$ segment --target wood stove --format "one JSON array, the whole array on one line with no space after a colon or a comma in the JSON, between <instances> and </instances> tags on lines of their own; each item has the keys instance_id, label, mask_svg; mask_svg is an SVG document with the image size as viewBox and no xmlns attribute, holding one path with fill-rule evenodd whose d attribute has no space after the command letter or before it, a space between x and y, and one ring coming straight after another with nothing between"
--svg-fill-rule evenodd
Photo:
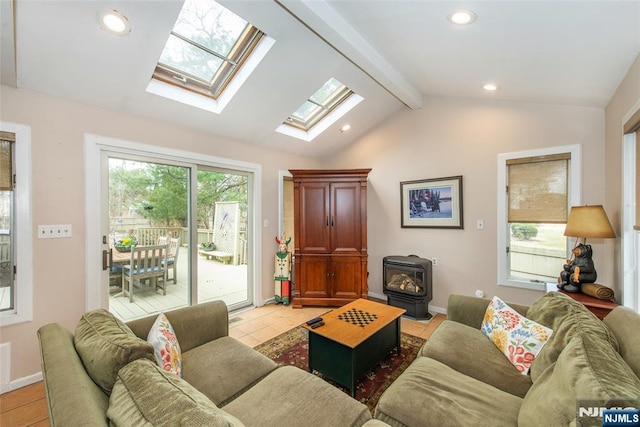
<instances>
[{"instance_id":1,"label":"wood stove","mask_svg":"<svg viewBox=\"0 0 640 427\"><path fill-rule=\"evenodd\" d=\"M388 299L388 304L407 310L406 315L418 319L428 319L432 317L428 310L428 304L432 299L432 264L430 260L413 255L407 256L388 256L383 258L383 291Z\"/></svg>"}]
</instances>

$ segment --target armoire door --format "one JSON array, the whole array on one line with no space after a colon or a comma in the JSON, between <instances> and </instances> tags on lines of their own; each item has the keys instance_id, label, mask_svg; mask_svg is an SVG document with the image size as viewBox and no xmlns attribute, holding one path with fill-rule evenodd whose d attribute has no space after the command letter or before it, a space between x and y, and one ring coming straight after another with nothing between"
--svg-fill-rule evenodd
<instances>
[{"instance_id":1,"label":"armoire door","mask_svg":"<svg viewBox=\"0 0 640 427\"><path fill-rule=\"evenodd\" d=\"M329 268L332 282L331 283L332 298L341 299L348 299L353 300L361 297L362 280L361 267L361 257L357 256L335 256L331 258L331 264Z\"/></svg>"},{"instance_id":2,"label":"armoire door","mask_svg":"<svg viewBox=\"0 0 640 427\"><path fill-rule=\"evenodd\" d=\"M302 298L312 299L317 298L327 299L331 297L331 289L330 285L332 272L330 268L331 264L331 256L313 256L303 255L300 265L300 273L304 279L304 285L298 289Z\"/></svg>"},{"instance_id":3,"label":"armoire door","mask_svg":"<svg viewBox=\"0 0 640 427\"><path fill-rule=\"evenodd\" d=\"M299 211L295 213L297 221L299 225L299 245L301 253L330 253L330 247L330 187L329 183L315 182L302 182L299 187Z\"/></svg>"},{"instance_id":4,"label":"armoire door","mask_svg":"<svg viewBox=\"0 0 640 427\"><path fill-rule=\"evenodd\" d=\"M349 253L356 254L360 253L362 244L361 237L361 221L360 192L361 184L358 182L340 182L331 184L331 203L330 226L331 253Z\"/></svg>"}]
</instances>

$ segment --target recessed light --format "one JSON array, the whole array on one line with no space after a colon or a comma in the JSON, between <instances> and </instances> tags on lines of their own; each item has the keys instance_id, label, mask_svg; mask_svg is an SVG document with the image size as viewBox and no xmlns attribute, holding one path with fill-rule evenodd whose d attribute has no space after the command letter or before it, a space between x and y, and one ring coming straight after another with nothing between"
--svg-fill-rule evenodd
<instances>
[{"instance_id":1,"label":"recessed light","mask_svg":"<svg viewBox=\"0 0 640 427\"><path fill-rule=\"evenodd\" d=\"M104 10L98 14L98 21L102 28L114 34L119 35L124 35L128 34L131 30L130 24L128 20L124 15L119 12L115 10Z\"/></svg>"},{"instance_id":2,"label":"recessed light","mask_svg":"<svg viewBox=\"0 0 640 427\"><path fill-rule=\"evenodd\" d=\"M495 91L499 88L498 87L496 84L492 83L488 83L483 85L483 89L486 91Z\"/></svg>"},{"instance_id":3,"label":"recessed light","mask_svg":"<svg viewBox=\"0 0 640 427\"><path fill-rule=\"evenodd\" d=\"M344 124L346 125L343 125L340 129L341 132L345 132L349 130L350 130L351 126L348 124Z\"/></svg>"},{"instance_id":4,"label":"recessed light","mask_svg":"<svg viewBox=\"0 0 640 427\"><path fill-rule=\"evenodd\" d=\"M467 25L472 23L476 20L477 16L473 11L464 9L459 9L449 14L448 19L451 23L458 25Z\"/></svg>"}]
</instances>

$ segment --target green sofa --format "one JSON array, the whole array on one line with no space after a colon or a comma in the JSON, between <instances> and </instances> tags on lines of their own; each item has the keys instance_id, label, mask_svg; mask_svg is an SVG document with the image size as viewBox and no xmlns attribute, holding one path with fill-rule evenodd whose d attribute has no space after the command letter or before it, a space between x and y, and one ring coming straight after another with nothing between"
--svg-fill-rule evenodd
<instances>
[{"instance_id":1,"label":"green sofa","mask_svg":"<svg viewBox=\"0 0 640 427\"><path fill-rule=\"evenodd\" d=\"M379 426L385 424L373 419L367 407L314 375L291 366L281 367L251 348L228 336L228 313L225 303L218 301L180 309L166 313L180 345L182 353L182 379L158 367L146 338L157 316L151 316L124 324L102 309L84 314L74 334L57 324L44 325L38 332L41 352L41 361L51 426L247 426L274 427L302 425L315 426Z\"/></svg>"},{"instance_id":2,"label":"green sofa","mask_svg":"<svg viewBox=\"0 0 640 427\"><path fill-rule=\"evenodd\" d=\"M578 413L578 404L597 407L608 405L628 405L631 401L636 409L640 400L640 315L629 309L618 306L601 322L584 307L562 293L549 292L529 306L508 304L519 313L553 330L551 337L533 362L528 375L522 375L505 356L479 329L490 300L458 295L449 297L447 318L435 331L423 347L418 357L382 395L375 410L374 417L393 426L536 426L601 425L598 421Z\"/></svg>"}]
</instances>

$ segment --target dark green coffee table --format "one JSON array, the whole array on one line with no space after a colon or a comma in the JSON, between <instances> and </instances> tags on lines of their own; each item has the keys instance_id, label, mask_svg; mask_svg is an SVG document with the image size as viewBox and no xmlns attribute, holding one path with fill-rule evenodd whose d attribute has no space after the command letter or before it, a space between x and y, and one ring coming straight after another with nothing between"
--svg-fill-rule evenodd
<instances>
[{"instance_id":1,"label":"dark green coffee table","mask_svg":"<svg viewBox=\"0 0 640 427\"><path fill-rule=\"evenodd\" d=\"M360 299L353 302L322 316L325 325L315 329L306 326L309 331L309 371L316 370L332 380L348 388L353 396L355 395L356 382L390 353L394 348L399 354L400 350L400 318L406 310L367 300Z\"/></svg>"}]
</instances>

